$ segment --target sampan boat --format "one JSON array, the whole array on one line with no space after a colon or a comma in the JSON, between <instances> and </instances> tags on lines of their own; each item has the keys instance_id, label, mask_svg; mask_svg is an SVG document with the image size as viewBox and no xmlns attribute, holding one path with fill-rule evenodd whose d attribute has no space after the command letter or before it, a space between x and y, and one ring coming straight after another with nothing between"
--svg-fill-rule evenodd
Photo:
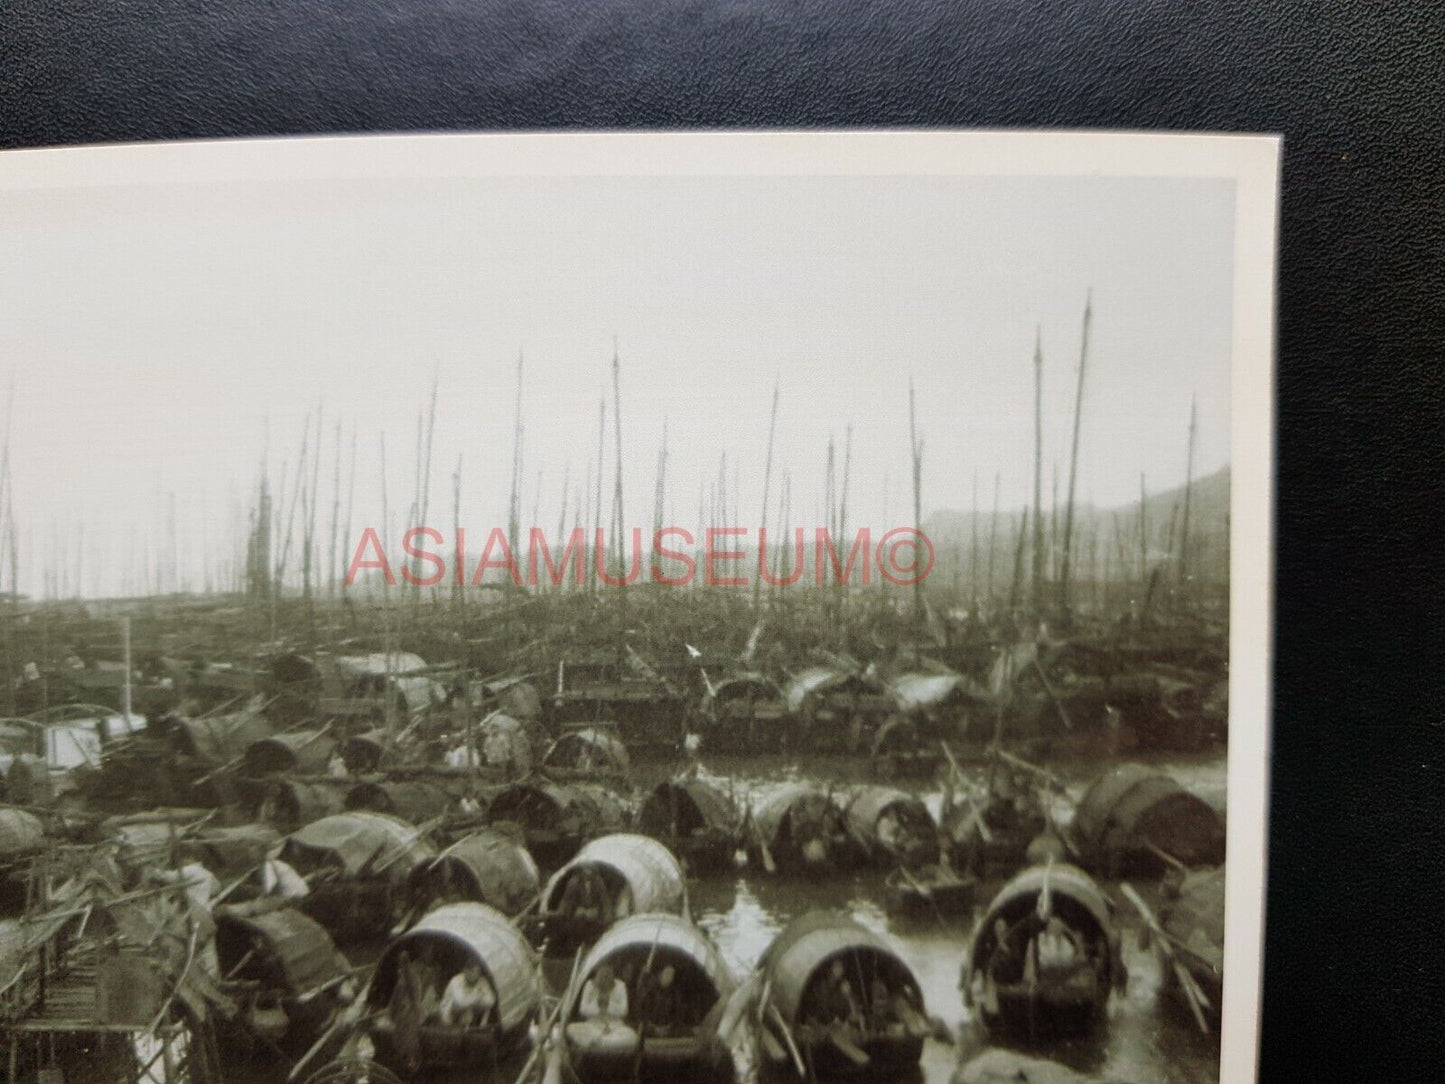
<instances>
[{"instance_id":1,"label":"sampan boat","mask_svg":"<svg viewBox=\"0 0 1445 1084\"><path fill-rule=\"evenodd\" d=\"M410 878L410 890L414 908L426 910L441 903L469 900L488 904L506 915L514 916L534 902L540 893L541 879L535 862L520 840L513 834L490 827L471 832L444 849L432 860L416 867Z\"/></svg>"},{"instance_id":2,"label":"sampan boat","mask_svg":"<svg viewBox=\"0 0 1445 1084\"><path fill-rule=\"evenodd\" d=\"M683 871L675 856L663 844L642 835L612 834L592 841L550 879L543 894L541 918L545 935L553 951L565 953L600 936L613 923L636 913L681 913L686 898Z\"/></svg>"},{"instance_id":3,"label":"sampan boat","mask_svg":"<svg viewBox=\"0 0 1445 1084\"><path fill-rule=\"evenodd\" d=\"M906 1072L917 1065L930 1030L920 984L910 968L886 941L843 912L813 911L798 917L780 932L759 961L765 998L757 1036L762 1062L777 1067L789 1066L801 1077L812 1080L862 1076L883 1079Z\"/></svg>"},{"instance_id":4,"label":"sampan boat","mask_svg":"<svg viewBox=\"0 0 1445 1084\"><path fill-rule=\"evenodd\" d=\"M771 864L793 870L837 867L846 864L856 851L851 842L844 814L823 789L804 783L791 783L777 789L765 797L752 812L750 830L746 840L750 858L766 867Z\"/></svg>"},{"instance_id":5,"label":"sampan boat","mask_svg":"<svg viewBox=\"0 0 1445 1084\"><path fill-rule=\"evenodd\" d=\"M717 1048L713 1010L734 991L734 979L714 945L695 925L673 914L638 914L617 923L602 936L583 959L573 1000L561 1012L564 1061L572 1076L584 1084L618 1081L669 1081L708 1078L731 1067L726 1055ZM623 1019L602 1021L582 1017L580 994L604 962L627 987L628 1010ZM669 988L662 990L660 979L666 970L671 972Z\"/></svg>"},{"instance_id":6,"label":"sampan boat","mask_svg":"<svg viewBox=\"0 0 1445 1084\"><path fill-rule=\"evenodd\" d=\"M465 902L446 905L424 916L410 930L391 941L378 960L366 997L367 1008L375 1014L369 1026L379 1061L404 1072L494 1066L521 1043L538 1013L541 997L539 970L534 953L512 920L482 903ZM471 963L477 964L495 996L495 1008L479 1023L445 1026L435 1014L433 1004L453 977Z\"/></svg>"},{"instance_id":7,"label":"sampan boat","mask_svg":"<svg viewBox=\"0 0 1445 1084\"><path fill-rule=\"evenodd\" d=\"M695 871L722 869L731 864L742 830L740 809L729 795L709 781L684 776L658 784L643 803L638 815L638 827L641 832L667 845Z\"/></svg>"},{"instance_id":8,"label":"sampan boat","mask_svg":"<svg viewBox=\"0 0 1445 1084\"><path fill-rule=\"evenodd\" d=\"M543 773L556 780L624 777L629 771L630 762L626 748L613 727L590 726L568 731L558 738L546 752L541 763Z\"/></svg>"},{"instance_id":9,"label":"sampan boat","mask_svg":"<svg viewBox=\"0 0 1445 1084\"><path fill-rule=\"evenodd\" d=\"M936 919L963 916L971 914L979 882L971 875L959 873L946 864L931 864L913 869L900 865L885 880L886 907L889 913L913 918Z\"/></svg>"},{"instance_id":10,"label":"sampan boat","mask_svg":"<svg viewBox=\"0 0 1445 1084\"><path fill-rule=\"evenodd\" d=\"M925 804L916 796L885 786L866 786L847 799L844 810L850 835L867 862L887 867L903 866L910 869L921 866L939 854L938 829Z\"/></svg>"},{"instance_id":11,"label":"sampan boat","mask_svg":"<svg viewBox=\"0 0 1445 1084\"><path fill-rule=\"evenodd\" d=\"M487 821L493 825L513 824L523 833L528 849L544 868L555 868L570 859L587 840L621 828L625 819L622 803L613 792L600 785L577 783L567 785L543 782L538 784L520 783L506 787L493 798L487 809Z\"/></svg>"},{"instance_id":12,"label":"sampan boat","mask_svg":"<svg viewBox=\"0 0 1445 1084\"><path fill-rule=\"evenodd\" d=\"M976 929L964 962L960 983L965 1002L989 1033L1033 1043L1071 1038L1092 1032L1103 1021L1111 991L1122 988L1126 978L1119 937L1113 926L1113 907L1089 875L1071 865L1051 864L1029 868L1008 882L992 901Z\"/></svg>"},{"instance_id":13,"label":"sampan boat","mask_svg":"<svg viewBox=\"0 0 1445 1084\"><path fill-rule=\"evenodd\" d=\"M1131 763L1118 766L1097 778L1082 797L1071 826L1072 840L1090 869L1104 877L1157 877L1176 864L1192 867L1219 865L1225 860L1225 832L1223 822L1216 809L1169 777L1145 765Z\"/></svg>"},{"instance_id":14,"label":"sampan boat","mask_svg":"<svg viewBox=\"0 0 1445 1084\"><path fill-rule=\"evenodd\" d=\"M304 1050L328 1025L341 1004L352 969L324 928L305 914L280 901L260 900L238 905L223 905L215 908L217 954L223 990L238 1007L234 1022L245 1032L245 1041L292 1050Z\"/></svg>"},{"instance_id":15,"label":"sampan boat","mask_svg":"<svg viewBox=\"0 0 1445 1084\"><path fill-rule=\"evenodd\" d=\"M358 941L384 934L408 911L407 885L414 870L436 856L415 827L383 814L359 811L325 817L283 838L273 856L289 864L308 882L309 892L301 902L302 909L323 925L338 942Z\"/></svg>"}]
</instances>

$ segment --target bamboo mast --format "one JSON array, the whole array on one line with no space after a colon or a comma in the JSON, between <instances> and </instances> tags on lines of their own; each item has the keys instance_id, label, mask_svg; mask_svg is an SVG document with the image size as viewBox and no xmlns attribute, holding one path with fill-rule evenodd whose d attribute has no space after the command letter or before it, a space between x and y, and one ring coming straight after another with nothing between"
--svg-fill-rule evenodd
<instances>
[{"instance_id":1,"label":"bamboo mast","mask_svg":"<svg viewBox=\"0 0 1445 1084\"><path fill-rule=\"evenodd\" d=\"M990 524L988 550L987 593L990 610L995 604L995 563L996 541L1000 509L1001 472L996 471L993 506L993 513Z\"/></svg>"},{"instance_id":2,"label":"bamboo mast","mask_svg":"<svg viewBox=\"0 0 1445 1084\"><path fill-rule=\"evenodd\" d=\"M1082 406L1092 313L1092 288L1087 293L1083 320L1080 356L1075 400L1064 532L1062 564L1059 589L1061 608L1066 618L1070 611L1069 589L1071 570L1071 555Z\"/></svg>"},{"instance_id":3,"label":"bamboo mast","mask_svg":"<svg viewBox=\"0 0 1445 1084\"><path fill-rule=\"evenodd\" d=\"M428 527L433 441L434 437L439 378L435 369L427 418L424 456L421 466L420 510L418 520L414 526ZM421 575L421 557L416 557L414 574L417 579L414 590L414 602L420 603L422 588L420 583Z\"/></svg>"},{"instance_id":4,"label":"bamboo mast","mask_svg":"<svg viewBox=\"0 0 1445 1084\"><path fill-rule=\"evenodd\" d=\"M971 535L970 570L970 613L976 616L978 607L979 532L978 527L978 472L975 466L972 483L971 512Z\"/></svg>"},{"instance_id":5,"label":"bamboo mast","mask_svg":"<svg viewBox=\"0 0 1445 1084\"><path fill-rule=\"evenodd\" d=\"M1146 581L1148 573L1148 551L1147 518L1146 505L1147 501L1146 478L1145 472L1140 472L1140 479L1139 546L1139 576L1141 585Z\"/></svg>"},{"instance_id":6,"label":"bamboo mast","mask_svg":"<svg viewBox=\"0 0 1445 1084\"><path fill-rule=\"evenodd\" d=\"M767 566L766 532L774 449L775 432L779 406L780 386L780 377L775 377L775 384L773 392L766 450L763 492L762 496L759 541L760 550L756 556L758 567L754 574L753 606L755 610L759 607L762 584L761 569Z\"/></svg>"},{"instance_id":7,"label":"bamboo mast","mask_svg":"<svg viewBox=\"0 0 1445 1084\"><path fill-rule=\"evenodd\" d=\"M921 536L921 483L923 443L917 438L914 384L910 376L909 387L909 410L910 440L912 466L914 529ZM916 577L914 583L915 608L920 619L924 616L925 608L922 577ZM921 562L923 554L916 550L915 559Z\"/></svg>"},{"instance_id":8,"label":"bamboo mast","mask_svg":"<svg viewBox=\"0 0 1445 1084\"><path fill-rule=\"evenodd\" d=\"M1189 577L1188 566L1191 502L1197 418L1197 398L1192 396L1190 414L1186 476L1180 536L1179 582L1182 591L1187 587Z\"/></svg>"},{"instance_id":9,"label":"bamboo mast","mask_svg":"<svg viewBox=\"0 0 1445 1084\"><path fill-rule=\"evenodd\" d=\"M395 734L395 718L391 683L394 649L392 635L391 597L387 589L390 585L383 580L382 620L383 626L383 648L385 660L384 711L385 725L388 733ZM382 528L384 537L390 538L390 524L387 482L385 431L380 433L380 482L382 502Z\"/></svg>"},{"instance_id":10,"label":"bamboo mast","mask_svg":"<svg viewBox=\"0 0 1445 1084\"><path fill-rule=\"evenodd\" d=\"M350 534L354 507L357 457L357 430L353 424L348 473L348 491L342 539L342 556L344 561L346 541ZM346 572L342 572L341 591L343 603L347 600L348 585Z\"/></svg>"},{"instance_id":11,"label":"bamboo mast","mask_svg":"<svg viewBox=\"0 0 1445 1084\"><path fill-rule=\"evenodd\" d=\"M597 470L595 482L595 501L591 509L592 522L589 527L601 528L602 511L602 487L604 471L604 443L606 410L605 395L599 397L597 456ZM590 588L594 593L600 589L600 583L596 571L597 561L605 558L605 552L599 546L593 550L593 558L588 564L588 581ZM588 541L596 545L596 529L590 531L594 538Z\"/></svg>"},{"instance_id":12,"label":"bamboo mast","mask_svg":"<svg viewBox=\"0 0 1445 1084\"><path fill-rule=\"evenodd\" d=\"M514 418L513 451L508 516L508 545L515 560L517 549L520 518L523 425L522 417L523 367L524 362L523 353L519 347L516 372L516 392Z\"/></svg>"},{"instance_id":13,"label":"bamboo mast","mask_svg":"<svg viewBox=\"0 0 1445 1084\"><path fill-rule=\"evenodd\" d=\"M622 562L622 586L625 587L628 569L626 546L626 526L623 493L623 452L620 395L620 359L616 336L614 336L614 350L612 362L614 405L615 460L616 466L614 497L614 512L619 551ZM620 597L625 600L625 594Z\"/></svg>"},{"instance_id":14,"label":"bamboo mast","mask_svg":"<svg viewBox=\"0 0 1445 1084\"><path fill-rule=\"evenodd\" d=\"M328 598L334 598L337 588L338 554L337 550L341 500L342 438L342 423L339 419L336 424L335 437L335 450L333 484L333 501L329 545L329 564L327 594Z\"/></svg>"},{"instance_id":15,"label":"bamboo mast","mask_svg":"<svg viewBox=\"0 0 1445 1084\"><path fill-rule=\"evenodd\" d=\"M1034 355L1035 394L1033 524L1032 578L1030 593L1032 616L1036 622L1041 615L1043 574L1043 546L1041 504L1042 492L1042 371L1041 328L1036 328L1036 343Z\"/></svg>"},{"instance_id":16,"label":"bamboo mast","mask_svg":"<svg viewBox=\"0 0 1445 1084\"><path fill-rule=\"evenodd\" d=\"M556 547L559 552L564 552L570 481L570 459L564 467L564 477L561 489L561 501L556 538ZM565 584L565 569L563 575L563 584L558 586L560 590Z\"/></svg>"},{"instance_id":17,"label":"bamboo mast","mask_svg":"<svg viewBox=\"0 0 1445 1084\"><path fill-rule=\"evenodd\" d=\"M460 507L463 454L459 453L453 477L453 558L455 563L452 579L452 598L454 610L459 619L462 610L463 586L465 579L464 557L462 543L462 531Z\"/></svg>"}]
</instances>

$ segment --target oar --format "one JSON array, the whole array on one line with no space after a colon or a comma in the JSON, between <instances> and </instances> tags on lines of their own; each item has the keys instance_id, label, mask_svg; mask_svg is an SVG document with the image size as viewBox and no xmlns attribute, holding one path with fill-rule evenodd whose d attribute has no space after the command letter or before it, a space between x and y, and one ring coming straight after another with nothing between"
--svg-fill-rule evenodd
<instances>
[{"instance_id":1,"label":"oar","mask_svg":"<svg viewBox=\"0 0 1445 1084\"><path fill-rule=\"evenodd\" d=\"M762 971L754 971L745 982L736 989L730 996L719 1019L717 1030L718 1037L725 1045L730 1044L733 1032L745 1016L752 993L762 977Z\"/></svg>"},{"instance_id":2,"label":"oar","mask_svg":"<svg viewBox=\"0 0 1445 1084\"><path fill-rule=\"evenodd\" d=\"M1209 1034L1209 1027L1203 1010L1210 1003L1188 970L1178 959L1172 944L1174 939L1163 928L1151 910L1129 883L1125 882L1120 885L1122 894L1126 897L1139 913L1160 944L1179 981L1196 1022L1202 1033Z\"/></svg>"},{"instance_id":3,"label":"oar","mask_svg":"<svg viewBox=\"0 0 1445 1084\"><path fill-rule=\"evenodd\" d=\"M807 1079L808 1073L801 1054L789 1026L774 1002L769 999L766 1003L765 1011L770 1014L778 1026L787 1048L800 1077Z\"/></svg>"},{"instance_id":4,"label":"oar","mask_svg":"<svg viewBox=\"0 0 1445 1084\"><path fill-rule=\"evenodd\" d=\"M539 1038L516 1080L516 1084L523 1084L529 1077L533 1068L545 1050L548 1038L561 1014L572 998L579 973L583 952L580 945L575 955L573 969L567 986L538 1033Z\"/></svg>"},{"instance_id":5,"label":"oar","mask_svg":"<svg viewBox=\"0 0 1445 1084\"><path fill-rule=\"evenodd\" d=\"M769 846L760 827L753 816L750 804L746 816L747 822L758 844L760 853L763 860L764 869L770 874L777 872L777 867Z\"/></svg>"},{"instance_id":6,"label":"oar","mask_svg":"<svg viewBox=\"0 0 1445 1084\"><path fill-rule=\"evenodd\" d=\"M962 773L947 742L940 742L952 770L961 785L959 791L973 816L981 838L985 844L993 844L993 837L984 820L981 812L965 786L961 786L965 781Z\"/></svg>"}]
</instances>

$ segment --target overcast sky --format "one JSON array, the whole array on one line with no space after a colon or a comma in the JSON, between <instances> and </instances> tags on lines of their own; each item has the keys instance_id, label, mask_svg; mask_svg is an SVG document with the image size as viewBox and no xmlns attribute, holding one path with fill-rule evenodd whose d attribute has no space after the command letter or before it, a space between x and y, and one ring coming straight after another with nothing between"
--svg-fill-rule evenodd
<instances>
[{"instance_id":1,"label":"overcast sky","mask_svg":"<svg viewBox=\"0 0 1445 1084\"><path fill-rule=\"evenodd\" d=\"M986 509L998 473L1006 508L1027 501L1032 481L1033 336L1043 329L1046 502L1055 462L1064 488L1084 297L1092 286L1094 313L1081 443L1079 497L1107 507L1135 499L1142 470L1154 491L1183 483L1190 396L1199 403L1197 474L1228 462L1234 185L1228 181L1096 178L664 178L218 185L13 192L0 207L0 376L14 371L12 466L24 589L39 590L41 570L83 562L86 593L115 593L147 549L159 550L173 493L183 554L198 577L203 549L229 553L269 438L271 474L297 459L306 414L324 409L323 524L329 517L336 422L359 444L353 531L380 520L379 433L386 431L390 503L398 523L414 488L416 416L439 379L430 521L451 525L452 473L462 456L463 520L474 538L506 520L516 357L525 352L525 519L530 521L540 482L540 524L555 531L564 472L570 471L570 506L596 453L598 397L610 397L612 337L620 344L627 521L650 527L657 455L665 418L669 434L669 518L691 527L724 450L740 481L739 526L757 526L773 382L781 384L773 495L790 472L794 522L812 526L820 512L827 440L853 426L850 522L910 523L907 385L914 378L924 452L923 511L969 507L974 474Z\"/></svg>"}]
</instances>

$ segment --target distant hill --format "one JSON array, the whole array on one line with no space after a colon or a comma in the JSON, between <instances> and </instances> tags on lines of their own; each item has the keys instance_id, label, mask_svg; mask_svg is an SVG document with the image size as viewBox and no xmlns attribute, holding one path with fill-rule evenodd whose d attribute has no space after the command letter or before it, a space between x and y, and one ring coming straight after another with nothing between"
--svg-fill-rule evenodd
<instances>
[{"instance_id":1,"label":"distant hill","mask_svg":"<svg viewBox=\"0 0 1445 1084\"><path fill-rule=\"evenodd\" d=\"M1134 576L1139 566L1140 501L1104 509L1087 504L1076 505L1074 528L1074 561L1080 576L1096 575L1113 579L1128 578L1118 571L1122 564ZM1209 580L1227 580L1227 535L1232 473L1228 466L1194 481L1190 495L1190 559L1196 576ZM971 551L976 521L981 563L988 559L988 538L994 536L996 575L1007 576L1014 560L1022 510L999 513L996 529L993 513L944 510L927 517L923 527L938 551L965 554ZM1144 503L1144 524L1147 535L1147 562L1152 565L1178 560L1185 487L1181 486L1150 495ZM1057 512L1059 537L1049 551L1056 562L1061 554L1065 511L1061 504ZM1043 510L1045 545L1054 526L1050 495Z\"/></svg>"}]
</instances>

